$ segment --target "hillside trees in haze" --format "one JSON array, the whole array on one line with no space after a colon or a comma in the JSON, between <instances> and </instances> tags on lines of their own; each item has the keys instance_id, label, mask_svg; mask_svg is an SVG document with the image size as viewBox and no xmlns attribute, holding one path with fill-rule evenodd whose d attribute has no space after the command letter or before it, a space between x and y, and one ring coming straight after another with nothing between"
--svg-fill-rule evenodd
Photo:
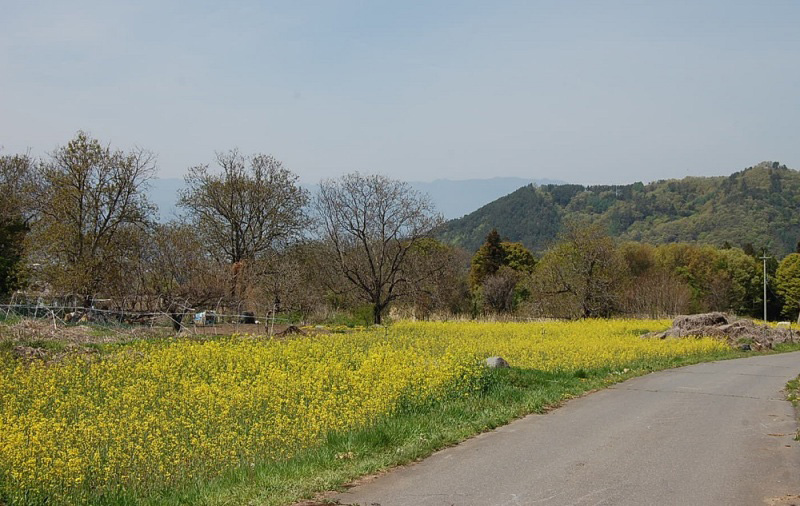
<instances>
[{"instance_id":1,"label":"hillside trees in haze","mask_svg":"<svg viewBox=\"0 0 800 506\"><path fill-rule=\"evenodd\" d=\"M555 242L565 223L576 221L600 223L611 236L620 240L659 244L679 242L705 244L721 247L726 243L740 247L751 244L758 250L768 249L782 256L794 251L800 234L800 218L797 213L800 202L800 173L777 162L765 162L724 177L689 177L679 180L667 180L644 184L582 186L578 185L561 185L525 186L459 219L448 222L437 231L438 238L471 251L476 251L491 228L498 228L513 241L520 242L539 255Z\"/></svg>"}]
</instances>

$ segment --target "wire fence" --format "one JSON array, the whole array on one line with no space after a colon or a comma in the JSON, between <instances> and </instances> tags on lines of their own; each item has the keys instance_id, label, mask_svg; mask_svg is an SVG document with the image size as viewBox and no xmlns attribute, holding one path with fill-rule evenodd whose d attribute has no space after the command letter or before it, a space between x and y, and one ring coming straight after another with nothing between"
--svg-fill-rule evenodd
<instances>
[{"instance_id":1,"label":"wire fence","mask_svg":"<svg viewBox=\"0 0 800 506\"><path fill-rule=\"evenodd\" d=\"M262 315L249 311L237 311L233 312L178 306L173 312L161 311L142 311L126 309L114 309L82 306L77 304L65 304L37 302L13 302L6 304L0 304L0 316L7 321L17 318L45 320L52 323L53 327L87 324L98 325L112 329L117 328L122 329L134 327L171 327L176 330L191 332L195 334L237 333L241 330L263 330L270 335L274 335L276 327L293 324L293 320L281 316L274 310Z\"/></svg>"}]
</instances>

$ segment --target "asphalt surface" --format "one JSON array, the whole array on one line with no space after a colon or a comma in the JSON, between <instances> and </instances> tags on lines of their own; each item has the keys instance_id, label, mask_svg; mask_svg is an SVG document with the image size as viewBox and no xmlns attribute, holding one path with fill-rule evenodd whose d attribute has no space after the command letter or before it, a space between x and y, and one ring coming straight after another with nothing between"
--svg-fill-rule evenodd
<instances>
[{"instance_id":1,"label":"asphalt surface","mask_svg":"<svg viewBox=\"0 0 800 506\"><path fill-rule=\"evenodd\" d=\"M334 497L343 503L368 506L489 505L732 505L800 504L800 461L800 442L793 440L798 427L793 406L785 400L783 389L788 380L800 374L800 352L702 364L660 372L636 378L573 401L545 415L532 415L438 453L418 463L398 469Z\"/></svg>"}]
</instances>

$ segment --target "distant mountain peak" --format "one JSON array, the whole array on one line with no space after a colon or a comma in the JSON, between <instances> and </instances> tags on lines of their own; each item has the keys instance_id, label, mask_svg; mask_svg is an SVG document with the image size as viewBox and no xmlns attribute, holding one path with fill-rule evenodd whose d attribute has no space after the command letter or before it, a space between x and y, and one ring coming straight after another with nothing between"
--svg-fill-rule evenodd
<instances>
[{"instance_id":1,"label":"distant mountain peak","mask_svg":"<svg viewBox=\"0 0 800 506\"><path fill-rule=\"evenodd\" d=\"M437 209L445 218L450 219L460 217L520 188L533 184L564 183L559 181L548 179L532 179L513 177L494 177L486 179L467 179L461 180L439 179L429 182L410 182L409 184L416 189L429 195L434 203Z\"/></svg>"}]
</instances>

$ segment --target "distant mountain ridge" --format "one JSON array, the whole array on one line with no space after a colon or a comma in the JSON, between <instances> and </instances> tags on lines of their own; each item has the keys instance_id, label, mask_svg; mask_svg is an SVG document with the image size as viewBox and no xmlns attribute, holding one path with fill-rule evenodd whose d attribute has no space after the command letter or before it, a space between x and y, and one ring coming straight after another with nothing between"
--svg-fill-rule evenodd
<instances>
[{"instance_id":1,"label":"distant mountain ridge","mask_svg":"<svg viewBox=\"0 0 800 506\"><path fill-rule=\"evenodd\" d=\"M776 162L764 162L726 177L688 177L678 180L663 180L648 184L609 185L587 186L573 184L526 186L496 200L465 216L446 223L438 233L441 240L475 251L492 228L496 228L502 236L520 242L538 253L554 242L567 220L582 220L600 222L606 226L610 234L621 239L653 243L690 242L740 246L748 243L781 255L795 250L800 234L800 173Z\"/></svg>"},{"instance_id":2,"label":"distant mountain ridge","mask_svg":"<svg viewBox=\"0 0 800 506\"><path fill-rule=\"evenodd\" d=\"M463 216L488 203L521 187L532 184L556 184L564 182L551 179L531 179L512 177L496 177L488 179L472 179L460 180L438 179L431 182L409 182L412 187L430 196L437 210L443 214L446 219L451 219ZM176 203L178 191L186 186L182 178L162 178L152 182L149 192L150 200L159 207L160 221L167 221L177 215ZM312 192L316 189L316 185L304 185Z\"/></svg>"}]
</instances>

